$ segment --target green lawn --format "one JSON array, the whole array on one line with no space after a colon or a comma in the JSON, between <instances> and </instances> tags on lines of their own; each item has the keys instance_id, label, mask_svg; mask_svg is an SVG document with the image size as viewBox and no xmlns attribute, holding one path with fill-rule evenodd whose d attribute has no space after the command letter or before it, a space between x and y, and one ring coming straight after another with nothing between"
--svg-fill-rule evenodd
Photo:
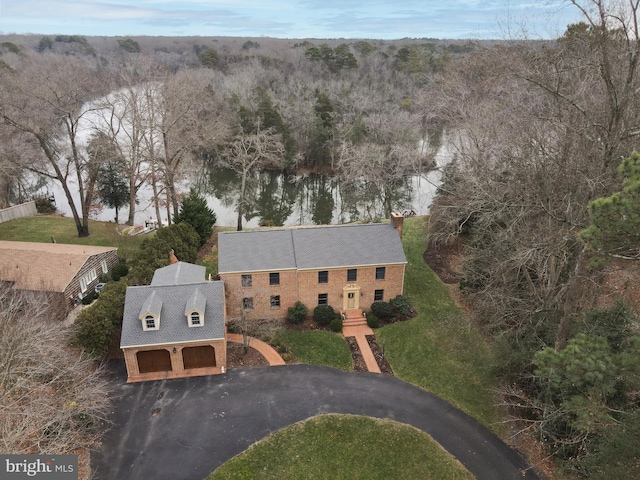
<instances>
[{"instance_id":1,"label":"green lawn","mask_svg":"<svg viewBox=\"0 0 640 480\"><path fill-rule=\"evenodd\" d=\"M206 480L239 479L259 479L370 480L410 480L473 479L472 475L458 462L431 439L429 435L412 427L389 420L347 415L323 415L288 427L261 441L222 466L209 476Z\"/></svg>"},{"instance_id":2,"label":"green lawn","mask_svg":"<svg viewBox=\"0 0 640 480\"><path fill-rule=\"evenodd\" d=\"M352 361L350 351L344 338L341 334L325 331L306 331L302 332L286 329L282 329L278 335L278 341L287 347L300 363L325 365L348 371L353 369Z\"/></svg>"},{"instance_id":3,"label":"green lawn","mask_svg":"<svg viewBox=\"0 0 640 480\"><path fill-rule=\"evenodd\" d=\"M145 235L133 236L122 236L118 234L116 223L89 221L90 237L78 237L74 221L70 218L53 216L36 216L18 219L0 224L0 240L35 242L50 243L53 236L57 243L117 247L119 256L129 258L145 237Z\"/></svg>"},{"instance_id":4,"label":"green lawn","mask_svg":"<svg viewBox=\"0 0 640 480\"><path fill-rule=\"evenodd\" d=\"M423 259L425 246L422 218L405 219L403 243L408 262L405 278L405 295L413 304L419 315L412 320L389 325L375 331L379 343L385 342L385 352L396 376L426 389L449 401L485 424L495 429L498 416L492 392L496 386L491 374L492 352L464 312L457 308L446 287L426 264Z\"/></svg>"}]
</instances>

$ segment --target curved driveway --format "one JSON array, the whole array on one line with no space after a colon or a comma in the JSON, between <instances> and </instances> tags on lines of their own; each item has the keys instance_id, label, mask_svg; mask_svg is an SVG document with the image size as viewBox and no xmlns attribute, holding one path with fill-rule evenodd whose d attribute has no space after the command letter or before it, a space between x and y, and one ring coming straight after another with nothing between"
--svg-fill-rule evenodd
<instances>
[{"instance_id":1,"label":"curved driveway","mask_svg":"<svg viewBox=\"0 0 640 480\"><path fill-rule=\"evenodd\" d=\"M475 420L434 395L396 378L377 374L343 372L332 368L310 365L293 365L246 369L232 369L225 375L125 384L120 386L122 396L117 400L112 417L114 426L106 435L100 450L94 454L92 464L100 479L172 479L201 480L218 467L256 442L284 427L319 414L330 413L354 414L389 419L412 425L428 433L448 451L461 461L476 478L489 480L538 479L517 453Z\"/></svg>"}]
</instances>

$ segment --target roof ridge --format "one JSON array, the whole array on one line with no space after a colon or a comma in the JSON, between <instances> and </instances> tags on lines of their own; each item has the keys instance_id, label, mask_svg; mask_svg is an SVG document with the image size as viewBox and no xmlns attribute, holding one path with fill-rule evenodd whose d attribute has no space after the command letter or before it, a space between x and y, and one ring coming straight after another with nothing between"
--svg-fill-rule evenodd
<instances>
[{"instance_id":1,"label":"roof ridge","mask_svg":"<svg viewBox=\"0 0 640 480\"><path fill-rule=\"evenodd\" d=\"M351 223L335 224L327 224L309 225L311 224L272 227L258 227L254 229L244 229L240 231L224 231L218 233L220 234L234 234L270 232L275 232L279 231L284 232L299 230L321 229L330 228L353 227L357 227L391 225L391 223L387 221L383 221L381 222Z\"/></svg>"},{"instance_id":2,"label":"roof ridge","mask_svg":"<svg viewBox=\"0 0 640 480\"><path fill-rule=\"evenodd\" d=\"M292 246L293 254L293 258L294 264L296 269L298 269L298 258L296 252L296 248L294 236L294 229L290 229L290 238Z\"/></svg>"}]
</instances>

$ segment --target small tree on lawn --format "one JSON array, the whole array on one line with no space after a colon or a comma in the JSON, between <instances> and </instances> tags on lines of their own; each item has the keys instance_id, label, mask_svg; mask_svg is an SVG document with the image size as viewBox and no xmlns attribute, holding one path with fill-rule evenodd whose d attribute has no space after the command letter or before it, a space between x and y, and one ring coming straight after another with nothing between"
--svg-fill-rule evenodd
<instances>
[{"instance_id":1,"label":"small tree on lawn","mask_svg":"<svg viewBox=\"0 0 640 480\"><path fill-rule=\"evenodd\" d=\"M200 238L200 246L204 245L211 236L216 219L215 213L207 206L206 199L202 196L198 194L196 190L192 188L188 196L182 199L179 213L173 219L176 224L183 222L190 224L196 231Z\"/></svg>"}]
</instances>

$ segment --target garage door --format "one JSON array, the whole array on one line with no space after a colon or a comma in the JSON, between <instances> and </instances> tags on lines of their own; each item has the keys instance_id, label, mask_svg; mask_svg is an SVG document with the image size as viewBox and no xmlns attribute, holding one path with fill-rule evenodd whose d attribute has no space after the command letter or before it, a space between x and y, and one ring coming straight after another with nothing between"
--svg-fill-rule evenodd
<instances>
[{"instance_id":1,"label":"garage door","mask_svg":"<svg viewBox=\"0 0 640 480\"><path fill-rule=\"evenodd\" d=\"M212 346L198 346L196 347L185 347L182 351L184 367L186 369L212 367L216 367L215 350Z\"/></svg>"},{"instance_id":2,"label":"garage door","mask_svg":"<svg viewBox=\"0 0 640 480\"><path fill-rule=\"evenodd\" d=\"M170 355L169 351L163 349L159 350L141 351L136 354L140 373L144 373L166 371L171 371L172 369Z\"/></svg>"}]
</instances>

